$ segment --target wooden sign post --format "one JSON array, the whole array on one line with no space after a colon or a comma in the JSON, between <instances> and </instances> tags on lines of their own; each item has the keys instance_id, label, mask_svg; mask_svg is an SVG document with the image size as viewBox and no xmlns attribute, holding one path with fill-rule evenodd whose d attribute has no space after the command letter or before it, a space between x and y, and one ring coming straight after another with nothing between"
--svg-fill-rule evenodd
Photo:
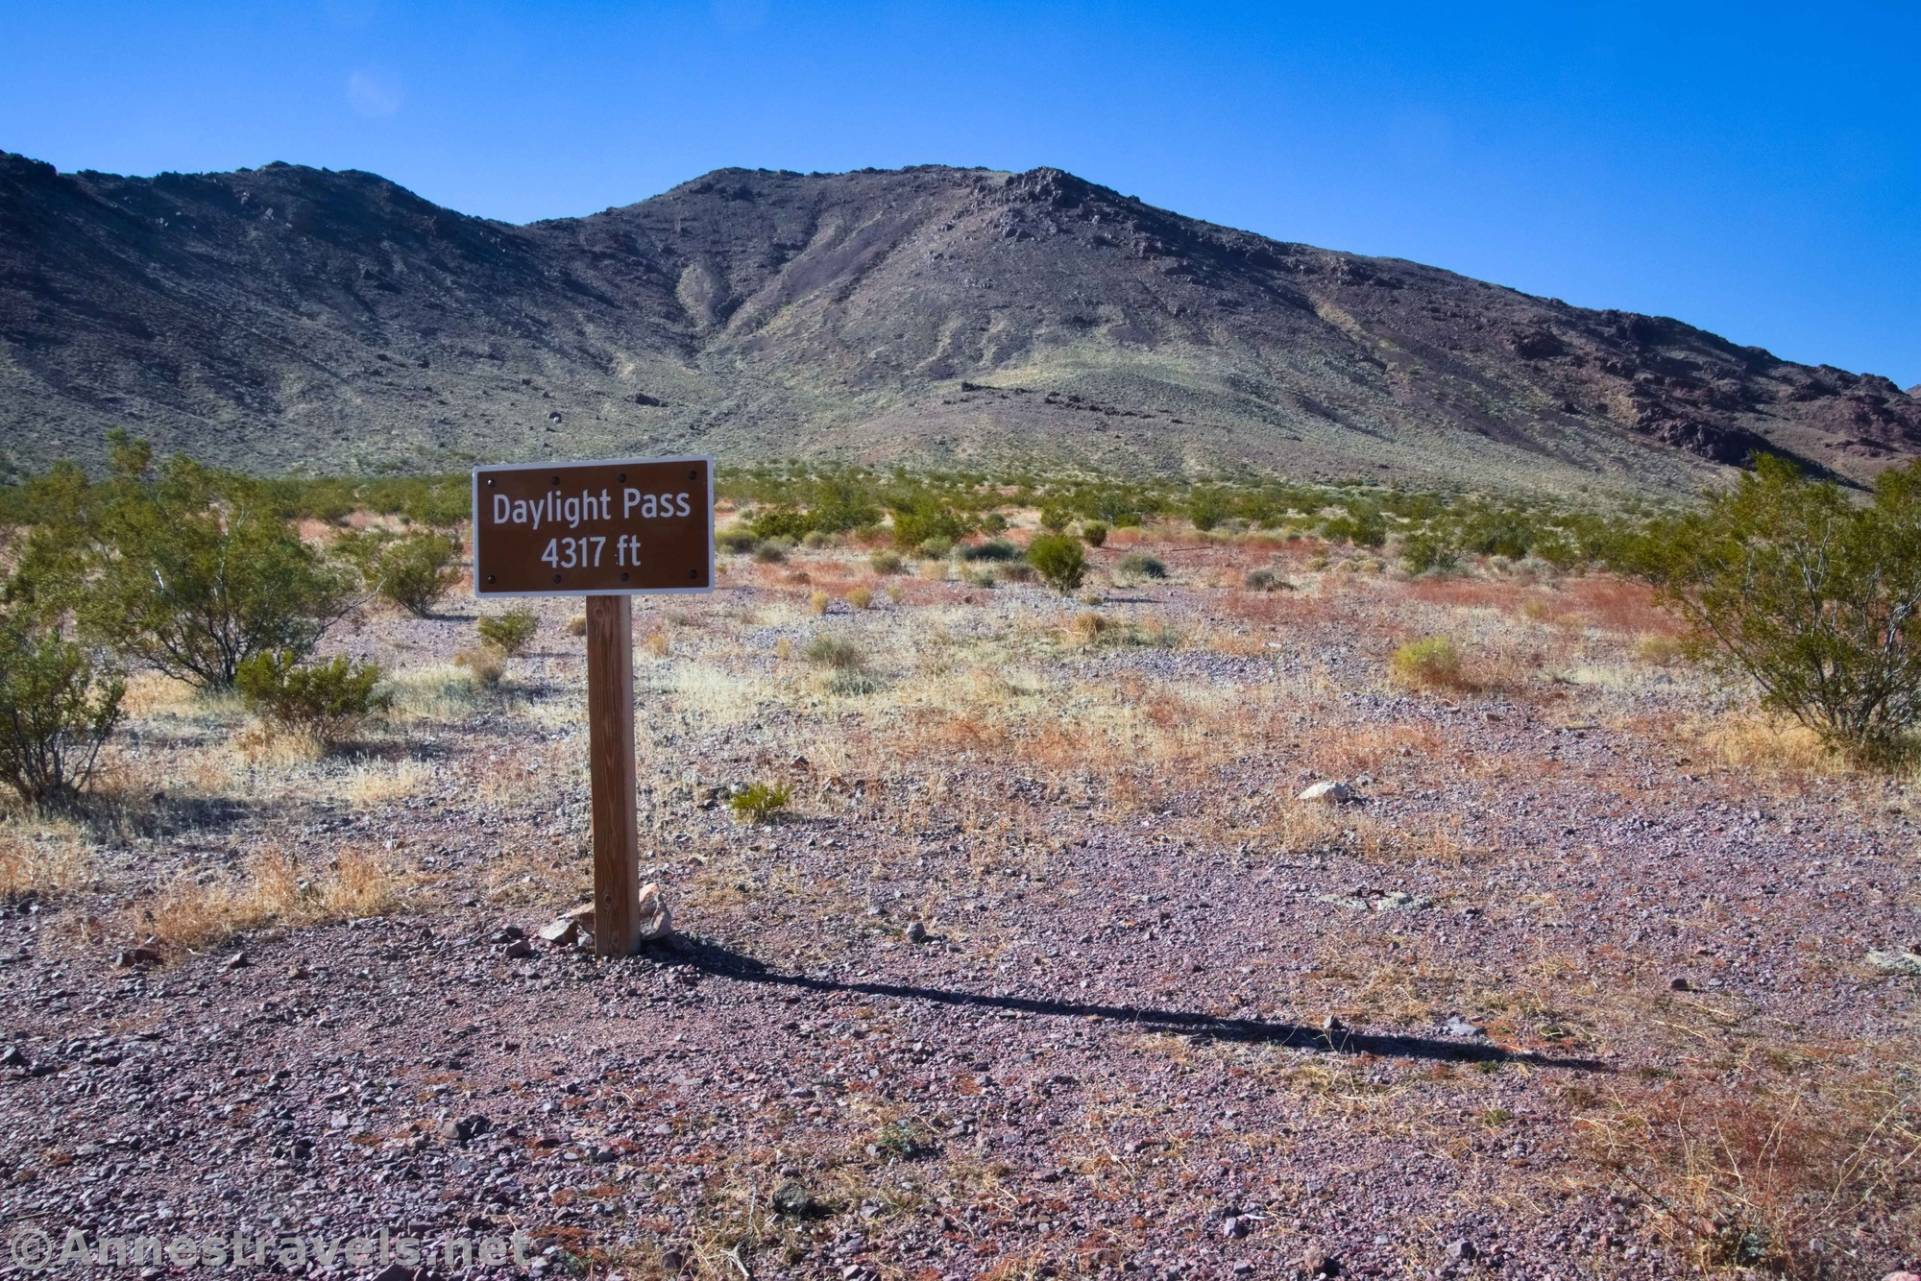
<instances>
[{"instance_id":1,"label":"wooden sign post","mask_svg":"<svg viewBox=\"0 0 1921 1281\"><path fill-rule=\"evenodd\" d=\"M599 956L630 956L639 943L638 826L631 608L632 595L712 591L714 577L712 459L671 458L605 462L479 467L473 473L473 580L477 597L585 595L591 803L595 896L594 947Z\"/></svg>"}]
</instances>

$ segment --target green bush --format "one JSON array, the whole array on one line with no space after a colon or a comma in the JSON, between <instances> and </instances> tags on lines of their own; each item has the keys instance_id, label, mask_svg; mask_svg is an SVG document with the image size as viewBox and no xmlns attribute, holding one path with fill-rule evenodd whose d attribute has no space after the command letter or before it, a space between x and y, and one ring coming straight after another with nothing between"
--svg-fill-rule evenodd
<instances>
[{"instance_id":1,"label":"green bush","mask_svg":"<svg viewBox=\"0 0 1921 1281\"><path fill-rule=\"evenodd\" d=\"M919 544L916 550L920 557L930 560L944 560L954 552L954 541L946 537L934 537L925 540Z\"/></svg>"},{"instance_id":2,"label":"green bush","mask_svg":"<svg viewBox=\"0 0 1921 1281\"><path fill-rule=\"evenodd\" d=\"M1161 580L1166 578L1168 572L1164 563L1157 558L1144 553L1130 553L1122 558L1117 567L1119 574L1136 578Z\"/></svg>"},{"instance_id":3,"label":"green bush","mask_svg":"<svg viewBox=\"0 0 1921 1281\"><path fill-rule=\"evenodd\" d=\"M146 447L120 436L115 443L115 474L110 481L68 495L75 501L31 535L21 561L30 596L70 604L83 635L194 686L231 688L240 664L257 654L285 650L303 657L352 605L348 573L325 563L288 525L261 484L219 475L181 458L173 459L156 479L148 477Z\"/></svg>"},{"instance_id":4,"label":"green bush","mask_svg":"<svg viewBox=\"0 0 1921 1281\"><path fill-rule=\"evenodd\" d=\"M991 535L1000 534L1008 528L1008 522L1005 516L997 511L990 511L983 516L980 521L980 527L982 531Z\"/></svg>"},{"instance_id":5,"label":"green bush","mask_svg":"<svg viewBox=\"0 0 1921 1281\"><path fill-rule=\"evenodd\" d=\"M877 575L892 575L900 573L905 565L902 559L897 553L885 551L877 551L870 558L870 566Z\"/></svg>"},{"instance_id":6,"label":"green bush","mask_svg":"<svg viewBox=\"0 0 1921 1281\"><path fill-rule=\"evenodd\" d=\"M761 563L775 564L784 562L792 546L781 539L770 539L756 544L753 554L755 560Z\"/></svg>"},{"instance_id":7,"label":"green bush","mask_svg":"<svg viewBox=\"0 0 1921 1281\"><path fill-rule=\"evenodd\" d=\"M453 538L438 533L418 533L394 540L379 548L370 558L369 585L382 597L417 617L427 617L437 602L459 580L459 571L453 564L460 547Z\"/></svg>"},{"instance_id":8,"label":"green bush","mask_svg":"<svg viewBox=\"0 0 1921 1281\"><path fill-rule=\"evenodd\" d=\"M966 546L961 549L961 559L972 562L1010 562L1020 559L1022 553L1013 544L1001 539L995 539L980 544Z\"/></svg>"},{"instance_id":9,"label":"green bush","mask_svg":"<svg viewBox=\"0 0 1921 1281\"><path fill-rule=\"evenodd\" d=\"M753 551L759 540L751 528L737 526L720 532L716 536L717 547L722 551L734 554L743 554Z\"/></svg>"},{"instance_id":10,"label":"green bush","mask_svg":"<svg viewBox=\"0 0 1921 1281\"><path fill-rule=\"evenodd\" d=\"M1058 534L1065 531L1072 518L1072 513L1063 507L1049 505L1041 510L1038 517L1040 526L1045 531Z\"/></svg>"},{"instance_id":11,"label":"green bush","mask_svg":"<svg viewBox=\"0 0 1921 1281\"><path fill-rule=\"evenodd\" d=\"M1786 462L1765 458L1730 491L1711 497L1701 511L1653 526L1632 557L1636 568L1655 583L1663 599L1690 624L1706 655L1719 666L1755 680L1767 704L1791 715L1858 764L1887 767L1910 758L1921 709L1921 463L1881 474L1870 503L1856 504L1834 484L1805 480Z\"/></svg>"},{"instance_id":12,"label":"green bush","mask_svg":"<svg viewBox=\"0 0 1921 1281\"><path fill-rule=\"evenodd\" d=\"M742 820L755 823L765 823L775 818L787 808L792 798L792 786L785 783L767 784L755 781L737 792L729 799L729 807Z\"/></svg>"},{"instance_id":13,"label":"green bush","mask_svg":"<svg viewBox=\"0 0 1921 1281\"><path fill-rule=\"evenodd\" d=\"M1458 557L1454 548L1436 533L1424 530L1410 535L1401 542L1400 561L1403 570L1412 575L1452 572L1458 565Z\"/></svg>"},{"instance_id":14,"label":"green bush","mask_svg":"<svg viewBox=\"0 0 1921 1281\"><path fill-rule=\"evenodd\" d=\"M0 778L29 806L44 807L65 803L91 783L101 748L119 724L124 686L118 675L99 663L81 647L61 638L55 630L34 627L22 616L0 618Z\"/></svg>"},{"instance_id":15,"label":"green bush","mask_svg":"<svg viewBox=\"0 0 1921 1281\"><path fill-rule=\"evenodd\" d=\"M497 615L479 618L476 623L476 632L482 639L508 657L518 656L534 639L538 629L538 616L527 608L514 608Z\"/></svg>"},{"instance_id":16,"label":"green bush","mask_svg":"<svg viewBox=\"0 0 1921 1281\"><path fill-rule=\"evenodd\" d=\"M1078 588L1085 574L1085 555L1079 540L1059 534L1048 534L1033 538L1027 550L1027 559L1043 580L1062 594L1068 594Z\"/></svg>"},{"instance_id":17,"label":"green bush","mask_svg":"<svg viewBox=\"0 0 1921 1281\"><path fill-rule=\"evenodd\" d=\"M968 524L955 510L925 496L893 508L892 538L896 545L904 549L919 548L931 539L944 539L950 546L970 532Z\"/></svg>"},{"instance_id":18,"label":"green bush","mask_svg":"<svg viewBox=\"0 0 1921 1281\"><path fill-rule=\"evenodd\" d=\"M1104 545L1108 532L1107 526L1099 522L1087 522L1082 525L1081 536L1088 546L1098 548Z\"/></svg>"},{"instance_id":19,"label":"green bush","mask_svg":"<svg viewBox=\"0 0 1921 1281\"><path fill-rule=\"evenodd\" d=\"M383 670L374 663L356 663L343 656L304 667L292 651L272 651L251 656L240 664L235 683L249 710L273 727L307 733L324 745L334 746L355 730L367 718L390 705L390 698L378 689Z\"/></svg>"}]
</instances>

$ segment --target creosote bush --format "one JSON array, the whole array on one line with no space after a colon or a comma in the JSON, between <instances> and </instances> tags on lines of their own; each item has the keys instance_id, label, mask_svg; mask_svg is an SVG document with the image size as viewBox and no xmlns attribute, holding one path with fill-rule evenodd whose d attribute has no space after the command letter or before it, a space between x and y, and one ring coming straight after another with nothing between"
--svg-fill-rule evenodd
<instances>
[{"instance_id":1,"label":"creosote bush","mask_svg":"<svg viewBox=\"0 0 1921 1281\"><path fill-rule=\"evenodd\" d=\"M1756 682L1766 704L1799 720L1858 765L1887 768L1913 759L1916 724L1921 721L1921 463L1881 474L1870 502L1854 503L1834 484L1803 479L1788 463L1764 458L1729 491L1711 498L1702 510L1656 527L1640 544L1635 564L1690 627L1713 663Z\"/></svg>"},{"instance_id":2,"label":"creosote bush","mask_svg":"<svg viewBox=\"0 0 1921 1281\"><path fill-rule=\"evenodd\" d=\"M514 608L497 615L482 617L475 622L476 631L482 640L507 657L518 656L531 644L538 631L538 617L533 611L523 608ZM582 634L586 631L583 614Z\"/></svg>"},{"instance_id":3,"label":"creosote bush","mask_svg":"<svg viewBox=\"0 0 1921 1281\"><path fill-rule=\"evenodd\" d=\"M871 556L869 563L874 573L885 576L900 573L904 566L903 558L896 553L888 551L878 551Z\"/></svg>"},{"instance_id":4,"label":"creosote bush","mask_svg":"<svg viewBox=\"0 0 1921 1281\"><path fill-rule=\"evenodd\" d=\"M29 806L44 807L66 803L92 782L101 749L119 723L125 686L119 676L77 645L17 617L0 617L0 778Z\"/></svg>"},{"instance_id":5,"label":"creosote bush","mask_svg":"<svg viewBox=\"0 0 1921 1281\"><path fill-rule=\"evenodd\" d=\"M70 607L83 637L200 688L230 689L242 662L268 651L289 651L302 658L352 605L349 572L327 564L298 537L261 483L213 472L178 457L153 476L150 448L118 434L113 438L113 476L93 485L76 468L58 467L36 486L40 521L25 543L14 593L47 607Z\"/></svg>"},{"instance_id":6,"label":"creosote bush","mask_svg":"<svg viewBox=\"0 0 1921 1281\"><path fill-rule=\"evenodd\" d=\"M1098 522L1088 522L1083 524L1081 531L1081 537L1089 546L1097 548L1104 546L1108 532L1108 528L1105 524Z\"/></svg>"},{"instance_id":7,"label":"creosote bush","mask_svg":"<svg viewBox=\"0 0 1921 1281\"><path fill-rule=\"evenodd\" d=\"M380 596L417 617L425 617L460 577L453 563L460 548L454 539L438 533L417 533L389 542L375 552L368 563L367 582Z\"/></svg>"},{"instance_id":8,"label":"creosote bush","mask_svg":"<svg viewBox=\"0 0 1921 1281\"><path fill-rule=\"evenodd\" d=\"M1078 588L1085 574L1085 554L1080 540L1059 534L1037 536L1029 545L1027 552L1028 561L1046 584L1065 595Z\"/></svg>"},{"instance_id":9,"label":"creosote bush","mask_svg":"<svg viewBox=\"0 0 1921 1281\"><path fill-rule=\"evenodd\" d=\"M344 656L304 666L290 650L254 655L241 664L235 683L249 709L272 728L306 734L327 748L339 744L367 719L390 706L390 697L378 688L383 672L377 664L354 662Z\"/></svg>"}]
</instances>

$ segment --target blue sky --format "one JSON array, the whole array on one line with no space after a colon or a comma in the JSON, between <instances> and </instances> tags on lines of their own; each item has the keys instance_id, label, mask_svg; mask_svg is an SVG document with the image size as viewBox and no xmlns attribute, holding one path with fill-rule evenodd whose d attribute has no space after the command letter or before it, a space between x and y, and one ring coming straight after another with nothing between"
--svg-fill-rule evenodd
<instances>
[{"instance_id":1,"label":"blue sky","mask_svg":"<svg viewBox=\"0 0 1921 1281\"><path fill-rule=\"evenodd\" d=\"M0 145L59 165L139 174L288 162L373 170L462 211L520 221L629 203L723 164L813 170L939 162L1021 169L1050 163L1178 211L1292 240L1422 261L1576 303L1670 314L1788 357L1921 382L1921 4L1390 4L846 3L726 0L649 4L434 4L347 0L260 4L14 3L7 5L6 73L0 76Z\"/></svg>"}]
</instances>

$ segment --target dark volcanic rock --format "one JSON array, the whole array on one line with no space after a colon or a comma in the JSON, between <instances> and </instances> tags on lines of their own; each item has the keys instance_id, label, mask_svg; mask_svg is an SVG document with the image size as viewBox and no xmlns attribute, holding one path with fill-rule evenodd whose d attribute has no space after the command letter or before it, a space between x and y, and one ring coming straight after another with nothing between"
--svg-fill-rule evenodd
<instances>
[{"instance_id":1,"label":"dark volcanic rock","mask_svg":"<svg viewBox=\"0 0 1921 1281\"><path fill-rule=\"evenodd\" d=\"M107 428L131 424L161 447L244 467L454 467L473 458L641 449L932 462L1047 456L1120 470L1252 465L1309 477L1353 474L1560 489L1588 482L1677 491L1764 448L1858 480L1921 450L1921 400L1879 377L1794 365L1667 318L1583 310L1403 261L1330 252L1188 219L1052 168L1017 174L933 166L824 175L723 169L627 208L517 227L440 208L373 174L277 164L229 173L132 178L76 173L0 152L0 469L33 469L63 455L99 460Z\"/></svg>"}]
</instances>

